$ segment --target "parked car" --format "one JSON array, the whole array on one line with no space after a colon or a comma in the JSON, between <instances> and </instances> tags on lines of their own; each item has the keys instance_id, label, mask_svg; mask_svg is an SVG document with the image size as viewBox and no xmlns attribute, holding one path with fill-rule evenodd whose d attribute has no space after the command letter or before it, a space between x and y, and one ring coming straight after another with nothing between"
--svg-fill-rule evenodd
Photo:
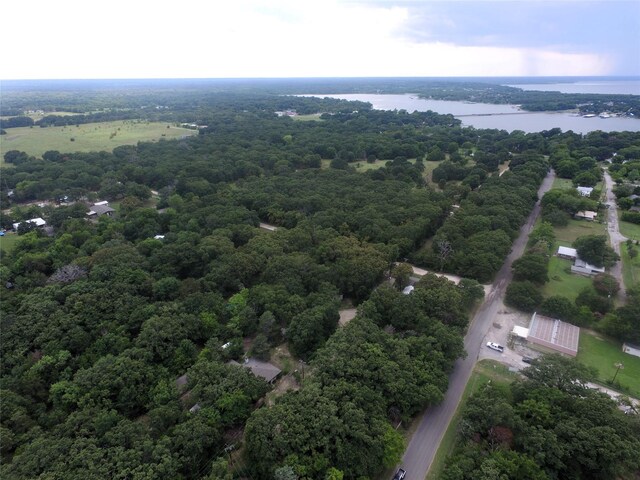
<instances>
[{"instance_id":1,"label":"parked car","mask_svg":"<svg viewBox=\"0 0 640 480\"><path fill-rule=\"evenodd\" d=\"M494 342L487 342L486 346L501 353L504 351L504 347Z\"/></svg>"},{"instance_id":2,"label":"parked car","mask_svg":"<svg viewBox=\"0 0 640 480\"><path fill-rule=\"evenodd\" d=\"M534 359L533 357L525 356L523 356L522 359L523 362L529 364L531 364Z\"/></svg>"},{"instance_id":3,"label":"parked car","mask_svg":"<svg viewBox=\"0 0 640 480\"><path fill-rule=\"evenodd\" d=\"M395 475L394 474L393 480L402 480L404 479L406 475L406 471L404 470L405 469L399 468Z\"/></svg>"}]
</instances>

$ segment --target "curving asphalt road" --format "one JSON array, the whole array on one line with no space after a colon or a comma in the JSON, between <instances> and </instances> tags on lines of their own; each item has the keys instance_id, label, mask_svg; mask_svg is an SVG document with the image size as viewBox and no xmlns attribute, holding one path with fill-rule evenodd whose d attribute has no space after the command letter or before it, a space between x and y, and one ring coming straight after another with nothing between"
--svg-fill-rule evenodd
<instances>
[{"instance_id":1,"label":"curving asphalt road","mask_svg":"<svg viewBox=\"0 0 640 480\"><path fill-rule=\"evenodd\" d=\"M530 233L540 212L540 203L538 200L512 247L512 251L497 274L490 293L472 320L464 341L465 350L469 353L466 358L458 360L449 378L449 385L442 402L427 409L410 441L400 466L407 471L405 480L424 480L443 436L454 414L482 347L484 338L492 321L496 316L501 300L512 277L511 263L523 254ZM556 174L551 170L543 182L538 192L539 198L550 189Z\"/></svg>"}]
</instances>

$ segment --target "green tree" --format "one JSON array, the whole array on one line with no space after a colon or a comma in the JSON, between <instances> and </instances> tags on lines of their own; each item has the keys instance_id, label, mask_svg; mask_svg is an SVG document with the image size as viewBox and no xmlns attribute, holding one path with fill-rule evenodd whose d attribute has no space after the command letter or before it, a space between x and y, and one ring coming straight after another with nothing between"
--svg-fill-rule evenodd
<instances>
[{"instance_id":1,"label":"green tree","mask_svg":"<svg viewBox=\"0 0 640 480\"><path fill-rule=\"evenodd\" d=\"M383 465L387 468L397 465L401 459L406 447L404 437L389 425L388 425L384 434L384 450Z\"/></svg>"},{"instance_id":2,"label":"green tree","mask_svg":"<svg viewBox=\"0 0 640 480\"><path fill-rule=\"evenodd\" d=\"M607 237L603 235L589 235L580 237L573 242L573 246L577 251L579 257L583 260L597 267L609 267L619 260L619 257L607 243Z\"/></svg>"},{"instance_id":3,"label":"green tree","mask_svg":"<svg viewBox=\"0 0 640 480\"><path fill-rule=\"evenodd\" d=\"M538 254L527 253L513 262L512 266L514 274L514 280L521 281L527 280L539 284L545 284L548 280L547 270L548 268L548 260L545 256Z\"/></svg>"},{"instance_id":4,"label":"green tree","mask_svg":"<svg viewBox=\"0 0 640 480\"><path fill-rule=\"evenodd\" d=\"M538 287L530 281L513 281L507 288L505 296L505 302L506 304L527 312L532 312L542 301L543 297Z\"/></svg>"}]
</instances>

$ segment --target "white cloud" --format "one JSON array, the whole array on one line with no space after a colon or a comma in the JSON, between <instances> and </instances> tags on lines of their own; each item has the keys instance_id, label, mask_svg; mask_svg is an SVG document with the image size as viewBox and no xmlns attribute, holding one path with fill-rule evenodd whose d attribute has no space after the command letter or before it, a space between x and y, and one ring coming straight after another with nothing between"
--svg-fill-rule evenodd
<instances>
[{"instance_id":1,"label":"white cloud","mask_svg":"<svg viewBox=\"0 0 640 480\"><path fill-rule=\"evenodd\" d=\"M448 43L419 43L397 35L408 23L408 9L397 6L381 6L341 2L337 0L317 1L282 0L263 4L256 0L213 2L197 0L181 3L144 0L114 0L102 3L73 0L44 1L33 0L29 2L10 2L2 9L6 11L3 37L15 39L5 51L0 78L123 78L146 77L283 77L332 76L601 75L610 73L611 63L605 58L592 54L572 54L528 49L458 46Z\"/></svg>"}]
</instances>

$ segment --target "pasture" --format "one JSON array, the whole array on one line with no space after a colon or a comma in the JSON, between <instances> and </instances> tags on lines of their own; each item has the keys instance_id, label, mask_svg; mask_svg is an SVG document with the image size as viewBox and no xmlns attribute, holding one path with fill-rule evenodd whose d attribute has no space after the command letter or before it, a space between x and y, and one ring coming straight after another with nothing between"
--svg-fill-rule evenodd
<instances>
[{"instance_id":1,"label":"pasture","mask_svg":"<svg viewBox=\"0 0 640 480\"><path fill-rule=\"evenodd\" d=\"M0 140L0 158L4 158L4 153L10 150L16 150L23 151L32 156L41 157L43 153L49 150L56 150L63 153L68 152L109 151L121 145L134 145L140 142L156 141L162 139L174 139L197 134L197 131L174 126L165 122L151 122L139 120L118 120L118 121L82 124L70 126L41 128L37 127L23 127L7 129L7 134L2 136Z\"/></svg>"}]
</instances>

